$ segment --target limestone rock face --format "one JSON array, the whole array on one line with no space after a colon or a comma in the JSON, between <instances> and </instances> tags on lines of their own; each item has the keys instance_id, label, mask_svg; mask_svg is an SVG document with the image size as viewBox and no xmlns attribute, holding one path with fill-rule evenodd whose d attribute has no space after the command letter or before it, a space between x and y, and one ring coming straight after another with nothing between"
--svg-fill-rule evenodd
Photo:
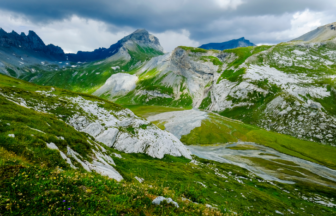
<instances>
[{"instance_id":1,"label":"limestone rock face","mask_svg":"<svg viewBox=\"0 0 336 216\"><path fill-rule=\"evenodd\" d=\"M162 48L158 39L158 38L153 35L149 34L149 33L147 30L143 29L139 29L130 35L125 37L118 42L118 43L123 44L127 42L128 41L132 41L136 43L141 46L147 46L157 50L163 52L163 48Z\"/></svg>"},{"instance_id":2,"label":"limestone rock face","mask_svg":"<svg viewBox=\"0 0 336 216\"><path fill-rule=\"evenodd\" d=\"M162 85L171 86L178 85L182 85L184 81L187 89L185 92L182 92L177 88L174 96L177 100L180 96L180 95L186 92L192 96L193 100L193 107L199 107L204 97L208 91L207 86L208 84L213 82L215 75L219 69L219 65L215 65L211 62L202 60L202 58L206 58L210 56L217 58L221 58L220 53L216 53L211 51L204 53L196 53L186 50L182 48L178 47L172 53L168 53L162 56L155 57L145 64L137 74L141 74L147 71L155 69L161 72L158 77L165 77L162 81Z\"/></svg>"},{"instance_id":3,"label":"limestone rock face","mask_svg":"<svg viewBox=\"0 0 336 216\"><path fill-rule=\"evenodd\" d=\"M94 93L94 95L101 95L105 93L109 95L110 99L111 98L118 95L125 94L132 90L136 88L136 82L138 81L138 77L134 75L132 75L125 73L117 73L119 74L114 74L107 80L103 86Z\"/></svg>"}]
</instances>

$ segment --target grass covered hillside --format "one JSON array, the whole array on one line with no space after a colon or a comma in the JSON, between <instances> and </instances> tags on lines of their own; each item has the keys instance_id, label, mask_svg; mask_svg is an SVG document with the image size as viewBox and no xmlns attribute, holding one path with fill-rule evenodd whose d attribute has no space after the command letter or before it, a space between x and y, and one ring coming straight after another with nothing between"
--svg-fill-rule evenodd
<instances>
[{"instance_id":1,"label":"grass covered hillside","mask_svg":"<svg viewBox=\"0 0 336 216\"><path fill-rule=\"evenodd\" d=\"M332 42L320 44L290 42L271 46L243 47L221 51L187 47L178 47L172 53L153 58L136 72L131 73L137 76L132 83L133 88L117 88L115 84L111 83L123 80L115 76L109 81L97 95L124 105L151 105L184 108L198 108L203 110L215 112L223 116L242 121L246 123L301 139L331 145L336 145L335 137L336 129L335 103L336 45Z\"/></svg>"},{"instance_id":2,"label":"grass covered hillside","mask_svg":"<svg viewBox=\"0 0 336 216\"><path fill-rule=\"evenodd\" d=\"M147 152L131 152L137 147L129 144L129 148L121 148L117 141L128 134L134 141L143 140L142 136L151 136L151 131L155 131L159 139L163 137L169 141L168 132L161 132L148 122L146 126L142 123L146 121L134 116L122 107L93 96L31 84L20 80L1 75L0 84L0 209L1 215L206 215L240 215L263 214L271 215L295 213L301 215L336 215L333 205L336 191L331 187L299 181L294 184L286 184L275 181L266 181L247 170L232 164L224 164L199 158L195 156L191 158L174 156L179 152L183 154L183 148L176 143L172 146L167 140L165 144L172 150L162 156L154 151L148 151L155 143L147 143ZM90 124L102 124L101 135L107 130L112 130L112 119L118 124L118 135L113 145L101 137L88 130ZM151 204L157 196L163 196L177 202L178 206L164 202L159 205ZM87 100L92 106L98 103L99 114L92 112L81 105ZM110 117L103 110L113 114L116 119ZM132 116L133 122L126 124Z\"/></svg>"},{"instance_id":3,"label":"grass covered hillside","mask_svg":"<svg viewBox=\"0 0 336 216\"><path fill-rule=\"evenodd\" d=\"M131 71L140 67L145 62L156 56L164 54L162 52L149 47L142 47L136 44L129 49L123 50L113 56L101 61L86 63L69 63L66 67L55 70L49 71L38 69L38 73L34 72L30 73L26 73L20 78L37 84L54 86L78 92L88 93L91 94L101 87L111 75L125 71Z\"/></svg>"}]
</instances>

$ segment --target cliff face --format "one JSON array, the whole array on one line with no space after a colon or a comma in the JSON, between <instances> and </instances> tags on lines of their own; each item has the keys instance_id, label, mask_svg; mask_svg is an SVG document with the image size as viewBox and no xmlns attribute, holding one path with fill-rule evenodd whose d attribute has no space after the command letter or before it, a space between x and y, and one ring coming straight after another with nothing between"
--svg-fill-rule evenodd
<instances>
[{"instance_id":1,"label":"cliff face","mask_svg":"<svg viewBox=\"0 0 336 216\"><path fill-rule=\"evenodd\" d=\"M65 59L65 56L63 50L59 47L51 44L46 46L39 36L33 31L29 31L28 35L27 36L23 33L19 34L14 31L10 33L5 32L1 27L0 30L0 47L9 48L15 47L16 48L24 49L30 51L37 52L40 54L61 60Z\"/></svg>"}]
</instances>

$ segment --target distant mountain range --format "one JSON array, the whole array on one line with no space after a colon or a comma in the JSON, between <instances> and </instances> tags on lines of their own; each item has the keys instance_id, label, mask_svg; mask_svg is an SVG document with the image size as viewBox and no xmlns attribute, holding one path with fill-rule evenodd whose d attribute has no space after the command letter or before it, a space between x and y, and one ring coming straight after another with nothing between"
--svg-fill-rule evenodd
<instances>
[{"instance_id":1,"label":"distant mountain range","mask_svg":"<svg viewBox=\"0 0 336 216\"><path fill-rule=\"evenodd\" d=\"M33 31L29 31L28 36L23 33L19 34L14 31L10 33L5 32L1 27L0 29L0 47L7 48L7 49L12 48L17 48L22 49L33 52L38 53L50 58L60 60L65 60L65 55L61 47L55 46L52 44L46 46L39 36Z\"/></svg>"},{"instance_id":2,"label":"distant mountain range","mask_svg":"<svg viewBox=\"0 0 336 216\"><path fill-rule=\"evenodd\" d=\"M75 62L82 61L80 62L87 61L85 62L104 59L113 55L118 52L121 47L126 44L130 42L128 41L133 41L137 44L142 47L149 47L161 52L163 52L163 49L160 44L158 39L154 36L150 34L147 30L143 29L138 29L133 33L125 37L120 40L115 44L112 45L108 48L100 48L95 50L91 52L78 51L77 54L66 54L66 57L67 55L69 61L73 61Z\"/></svg>"},{"instance_id":3,"label":"distant mountain range","mask_svg":"<svg viewBox=\"0 0 336 216\"><path fill-rule=\"evenodd\" d=\"M218 50L232 49L234 48L241 47L256 46L256 45L248 40L246 40L243 36L242 38L231 40L226 42L218 43L210 43L202 45L198 48L208 49L207 50L213 49Z\"/></svg>"},{"instance_id":4,"label":"distant mountain range","mask_svg":"<svg viewBox=\"0 0 336 216\"><path fill-rule=\"evenodd\" d=\"M3 48L8 52L8 49L19 49L19 52L21 55L23 50L26 55L43 56L43 58L50 60L62 61L81 62L86 62L95 61L107 58L117 53L123 46L131 43L130 40L142 47L149 47L154 49L159 52L163 52L163 49L160 44L158 39L154 36L150 34L147 30L143 29L136 30L135 32L123 38L116 43L112 45L108 48L100 48L93 51L79 51L75 54L69 53L70 54L65 54L62 48L52 44L46 45L38 35L33 31L29 31L29 34L27 36L23 33L19 34L14 31L8 33L1 28L0 29L0 49ZM14 54L17 50L13 50Z\"/></svg>"}]
</instances>

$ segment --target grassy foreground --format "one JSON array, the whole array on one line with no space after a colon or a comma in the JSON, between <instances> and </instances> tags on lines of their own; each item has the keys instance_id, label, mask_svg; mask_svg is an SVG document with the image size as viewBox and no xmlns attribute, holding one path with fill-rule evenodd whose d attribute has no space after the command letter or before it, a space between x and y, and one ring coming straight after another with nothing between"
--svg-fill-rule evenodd
<instances>
[{"instance_id":1,"label":"grassy foreground","mask_svg":"<svg viewBox=\"0 0 336 216\"><path fill-rule=\"evenodd\" d=\"M92 147L87 140L93 138L84 133L77 131L62 121L60 115L72 110L57 110L53 113L42 113L26 108L0 96L0 214L5 215L153 215L275 215L277 211L287 214L291 212L301 215L336 215L336 210L313 202L316 197L331 201L336 198L336 190L328 187L306 184L302 182L292 185L266 181L237 166L218 163L201 159L195 157L193 161L183 158L166 156L162 159L155 159L143 154L126 154L107 147L100 143L107 150L106 155L111 156L116 164L115 169L125 178L120 183L94 172L89 173L82 168L75 170L70 168L61 157L58 151L47 148L46 143L53 142L60 146L70 146L84 157L92 152ZM28 99L35 95L36 90L47 90L51 87L42 87L1 75L0 83L1 93L11 94ZM179 209L168 203L160 205L153 205L152 200L158 196L170 197L179 204ZM58 89L53 93L76 95L76 93ZM113 106L113 109L122 109L118 106L106 102L105 106ZM144 182L140 183L134 177L144 178ZM40 100L53 100L46 95ZM91 100L101 100L93 96ZM78 167L82 167L74 161L72 162ZM65 139L58 139L61 135Z\"/></svg>"}]
</instances>

